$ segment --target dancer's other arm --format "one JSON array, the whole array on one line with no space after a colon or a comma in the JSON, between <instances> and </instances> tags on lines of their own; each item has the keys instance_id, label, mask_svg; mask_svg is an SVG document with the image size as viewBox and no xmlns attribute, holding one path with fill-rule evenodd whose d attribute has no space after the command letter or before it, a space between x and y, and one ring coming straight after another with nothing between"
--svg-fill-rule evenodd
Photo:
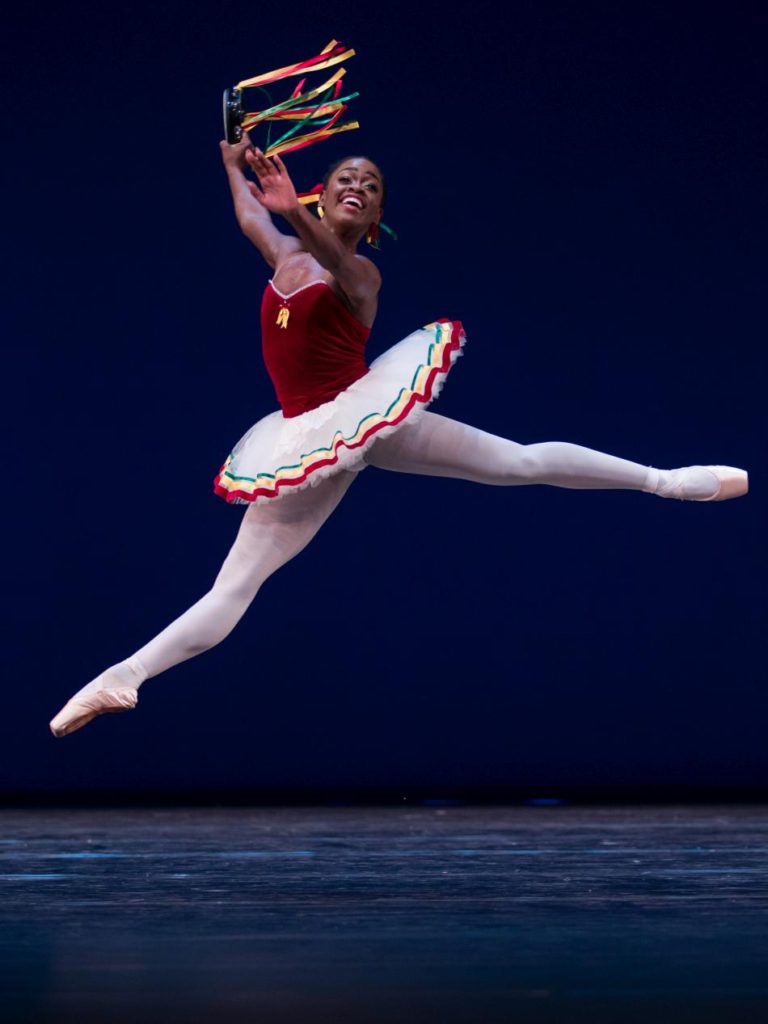
<instances>
[{"instance_id":1,"label":"dancer's other arm","mask_svg":"<svg viewBox=\"0 0 768 1024\"><path fill-rule=\"evenodd\" d=\"M248 181L249 191L267 211L281 215L297 232L304 246L320 265L331 273L349 300L354 312L366 311L364 318L372 321L381 284L381 276L376 266L367 258L356 255L353 248L348 248L333 232L329 230L298 201L294 187L283 161L277 156L268 160L258 148L248 151L247 161L258 176L260 186Z\"/></svg>"},{"instance_id":2,"label":"dancer's other arm","mask_svg":"<svg viewBox=\"0 0 768 1024\"><path fill-rule=\"evenodd\" d=\"M222 157L227 174L234 205L236 217L241 230L258 249L268 264L274 269L292 252L301 248L299 240L292 236L284 234L276 228L266 207L256 199L249 187L249 182L244 172L247 165L246 154L253 147L248 136L244 131L241 141L232 145L225 140L220 141Z\"/></svg>"}]
</instances>

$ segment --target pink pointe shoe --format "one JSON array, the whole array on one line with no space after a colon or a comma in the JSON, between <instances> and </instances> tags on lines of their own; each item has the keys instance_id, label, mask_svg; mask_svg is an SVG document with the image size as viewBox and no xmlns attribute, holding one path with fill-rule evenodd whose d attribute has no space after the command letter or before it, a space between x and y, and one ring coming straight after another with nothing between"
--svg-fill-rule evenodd
<instances>
[{"instance_id":1,"label":"pink pointe shoe","mask_svg":"<svg viewBox=\"0 0 768 1024\"><path fill-rule=\"evenodd\" d=\"M644 489L661 498L676 498L682 502L724 502L731 498L739 498L750 490L750 478L744 469L736 469L732 466L684 466L680 469L655 469L651 467L648 471L648 482ZM712 486L713 475L718 486L714 495L707 493Z\"/></svg>"},{"instance_id":2,"label":"pink pointe shoe","mask_svg":"<svg viewBox=\"0 0 768 1024\"><path fill-rule=\"evenodd\" d=\"M116 713L130 710L136 707L138 697L137 690L131 687L122 687L118 688L103 688L81 695L76 695L68 701L57 715L48 723L54 736L62 737L80 728L102 713Z\"/></svg>"},{"instance_id":3,"label":"pink pointe shoe","mask_svg":"<svg viewBox=\"0 0 768 1024\"><path fill-rule=\"evenodd\" d=\"M692 499L703 501L720 501L743 496L748 492L748 475L746 471L737 468L726 466L704 466L703 468L715 475L719 482L718 490L709 497Z\"/></svg>"}]
</instances>

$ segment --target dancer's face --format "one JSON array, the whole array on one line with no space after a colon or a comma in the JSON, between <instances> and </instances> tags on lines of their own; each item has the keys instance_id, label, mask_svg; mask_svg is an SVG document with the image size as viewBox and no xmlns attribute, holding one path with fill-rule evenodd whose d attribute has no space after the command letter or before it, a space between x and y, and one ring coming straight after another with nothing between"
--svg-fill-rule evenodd
<instances>
[{"instance_id":1,"label":"dancer's face","mask_svg":"<svg viewBox=\"0 0 768 1024\"><path fill-rule=\"evenodd\" d=\"M381 219L383 182L381 172L375 164L365 158L358 157L347 159L332 173L321 199L325 215L329 220L329 227L338 226L348 231L355 228L359 229L359 236L365 234L369 227Z\"/></svg>"}]
</instances>

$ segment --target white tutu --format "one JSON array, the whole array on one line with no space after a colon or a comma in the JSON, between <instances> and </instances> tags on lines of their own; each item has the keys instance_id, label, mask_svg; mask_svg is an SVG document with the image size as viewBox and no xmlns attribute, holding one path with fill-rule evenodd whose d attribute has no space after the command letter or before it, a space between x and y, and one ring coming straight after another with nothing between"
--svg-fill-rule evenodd
<instances>
[{"instance_id":1,"label":"white tutu","mask_svg":"<svg viewBox=\"0 0 768 1024\"><path fill-rule=\"evenodd\" d=\"M237 443L214 481L214 491L229 503L250 503L258 499L276 498L311 485L341 470L359 471L365 467L364 452L378 439L415 420L438 394L452 365L460 354L465 338L461 322L441 320L418 330L393 346L371 364L369 372L330 401L296 417L287 418L278 410L259 420Z\"/></svg>"}]
</instances>

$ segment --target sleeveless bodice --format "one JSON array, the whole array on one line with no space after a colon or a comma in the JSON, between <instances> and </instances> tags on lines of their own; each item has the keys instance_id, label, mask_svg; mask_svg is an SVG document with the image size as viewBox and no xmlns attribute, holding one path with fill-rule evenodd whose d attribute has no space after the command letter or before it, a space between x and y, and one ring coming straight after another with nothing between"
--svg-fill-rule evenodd
<instances>
[{"instance_id":1,"label":"sleeveless bodice","mask_svg":"<svg viewBox=\"0 0 768 1024\"><path fill-rule=\"evenodd\" d=\"M315 281L283 296L270 281L265 291L261 309L262 343L263 358L285 417L295 417L334 399L337 395L368 372L364 356L365 345L371 330L358 321L325 281Z\"/></svg>"}]
</instances>

